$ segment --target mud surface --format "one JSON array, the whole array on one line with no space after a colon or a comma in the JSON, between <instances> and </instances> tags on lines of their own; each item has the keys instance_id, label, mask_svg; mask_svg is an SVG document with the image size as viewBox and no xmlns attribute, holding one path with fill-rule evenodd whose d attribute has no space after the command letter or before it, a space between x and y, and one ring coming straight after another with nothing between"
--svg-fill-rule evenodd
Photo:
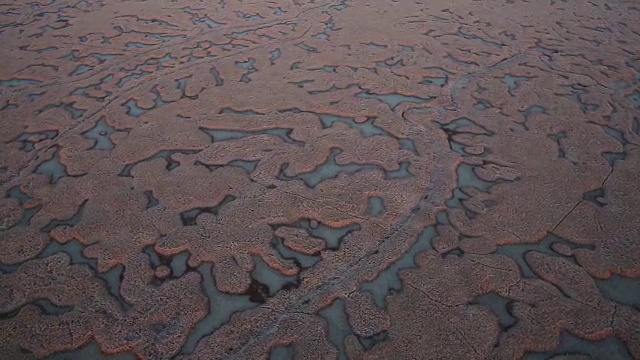
<instances>
[{"instance_id":1,"label":"mud surface","mask_svg":"<svg viewBox=\"0 0 640 360\"><path fill-rule=\"evenodd\" d=\"M378 1L353 0L217 1L7 0L0 7L0 249L0 359L438 359L640 358L640 5L632 0Z\"/></svg>"}]
</instances>

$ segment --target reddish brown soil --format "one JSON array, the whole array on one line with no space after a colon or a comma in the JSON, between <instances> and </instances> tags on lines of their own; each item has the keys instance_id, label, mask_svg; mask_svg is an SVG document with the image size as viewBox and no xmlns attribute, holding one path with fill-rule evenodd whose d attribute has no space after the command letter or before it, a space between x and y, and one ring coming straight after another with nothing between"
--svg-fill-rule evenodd
<instances>
[{"instance_id":1,"label":"reddish brown soil","mask_svg":"<svg viewBox=\"0 0 640 360\"><path fill-rule=\"evenodd\" d=\"M551 358L640 359L640 5L632 0L343 1L214 1L8 0L0 4L0 306L0 359L219 359L542 359Z\"/></svg>"}]
</instances>

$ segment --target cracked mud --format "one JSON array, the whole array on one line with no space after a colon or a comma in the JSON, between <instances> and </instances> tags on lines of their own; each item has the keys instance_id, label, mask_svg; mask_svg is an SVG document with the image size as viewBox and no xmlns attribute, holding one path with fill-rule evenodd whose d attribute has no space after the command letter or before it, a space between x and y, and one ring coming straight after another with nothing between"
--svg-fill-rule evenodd
<instances>
[{"instance_id":1,"label":"cracked mud","mask_svg":"<svg viewBox=\"0 0 640 360\"><path fill-rule=\"evenodd\" d=\"M0 359L545 359L553 358L640 359L640 53L640 5L630 0L379 1L349 0L198 1L10 0L0 4L0 44L4 62L0 70Z\"/></svg>"}]
</instances>

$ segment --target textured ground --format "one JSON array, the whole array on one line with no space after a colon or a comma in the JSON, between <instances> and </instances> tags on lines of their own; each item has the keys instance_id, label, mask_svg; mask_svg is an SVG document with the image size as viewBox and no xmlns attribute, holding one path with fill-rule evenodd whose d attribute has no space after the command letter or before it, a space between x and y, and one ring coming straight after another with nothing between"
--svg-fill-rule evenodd
<instances>
[{"instance_id":1,"label":"textured ground","mask_svg":"<svg viewBox=\"0 0 640 360\"><path fill-rule=\"evenodd\" d=\"M640 3L629 0L485 0L214 1L6 0L0 6L0 329L0 359L218 359L439 359L639 359L640 347Z\"/></svg>"}]
</instances>

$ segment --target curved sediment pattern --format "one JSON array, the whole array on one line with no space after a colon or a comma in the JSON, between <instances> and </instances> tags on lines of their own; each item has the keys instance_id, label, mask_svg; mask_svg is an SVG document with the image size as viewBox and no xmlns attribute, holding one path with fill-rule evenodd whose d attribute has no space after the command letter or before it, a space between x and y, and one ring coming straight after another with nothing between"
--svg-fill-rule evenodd
<instances>
[{"instance_id":1,"label":"curved sediment pattern","mask_svg":"<svg viewBox=\"0 0 640 360\"><path fill-rule=\"evenodd\" d=\"M0 213L0 359L474 359L547 359L561 354L607 360L640 358L640 26L640 4L624 1L409 1L325 0L200 2L185 0L125 1L5 1L0 8Z\"/></svg>"}]
</instances>

